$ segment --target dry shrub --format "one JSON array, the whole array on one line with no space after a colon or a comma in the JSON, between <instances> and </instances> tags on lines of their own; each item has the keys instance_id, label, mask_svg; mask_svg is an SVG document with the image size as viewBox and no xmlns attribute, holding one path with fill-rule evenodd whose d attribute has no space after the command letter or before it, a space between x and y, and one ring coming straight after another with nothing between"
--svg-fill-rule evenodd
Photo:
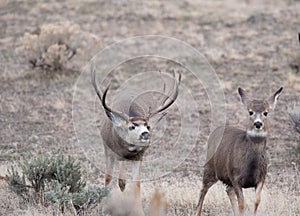
<instances>
[{"instance_id":1,"label":"dry shrub","mask_svg":"<svg viewBox=\"0 0 300 216\"><path fill-rule=\"evenodd\" d=\"M40 68L52 71L71 70L79 70L96 52L100 50L102 46L99 38L95 35L81 29L79 25L69 22L61 22L59 23L42 25L41 27L32 32L26 32L20 40L20 46L16 49L17 54L21 57L21 61L29 62L33 68Z\"/></svg>"},{"instance_id":2,"label":"dry shrub","mask_svg":"<svg viewBox=\"0 0 300 216\"><path fill-rule=\"evenodd\" d=\"M107 198L104 202L105 203L103 208L105 213L109 215L116 216L140 216L144 214L141 209L140 198L136 194L136 189L135 184L127 184L124 192L121 192L118 187L112 190ZM156 189L151 199L149 208L145 212L150 216L166 216L169 207L168 203L159 189Z\"/></svg>"},{"instance_id":3,"label":"dry shrub","mask_svg":"<svg viewBox=\"0 0 300 216\"><path fill-rule=\"evenodd\" d=\"M155 191L151 200L149 211L149 215L152 216L163 216L167 215L169 205L167 201L165 199L163 195L160 191L159 189L155 189Z\"/></svg>"},{"instance_id":4,"label":"dry shrub","mask_svg":"<svg viewBox=\"0 0 300 216\"><path fill-rule=\"evenodd\" d=\"M109 215L118 216L138 216L138 213L135 208L137 204L135 199L134 190L127 190L128 187L126 187L126 191L122 192L117 188L111 191L110 195L106 198L108 199L104 201L104 212Z\"/></svg>"}]
</instances>

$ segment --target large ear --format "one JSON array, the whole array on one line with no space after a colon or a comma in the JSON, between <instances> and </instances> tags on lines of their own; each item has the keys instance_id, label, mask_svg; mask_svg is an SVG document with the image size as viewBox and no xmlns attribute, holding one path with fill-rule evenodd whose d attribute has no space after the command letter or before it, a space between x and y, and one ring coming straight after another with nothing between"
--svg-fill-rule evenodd
<instances>
[{"instance_id":1,"label":"large ear","mask_svg":"<svg viewBox=\"0 0 300 216\"><path fill-rule=\"evenodd\" d=\"M282 86L281 88L276 91L268 100L269 105L271 110L274 110L277 104L279 96L281 95L283 88Z\"/></svg>"},{"instance_id":2,"label":"large ear","mask_svg":"<svg viewBox=\"0 0 300 216\"><path fill-rule=\"evenodd\" d=\"M249 98L247 92L243 89L239 87L238 90L238 92L240 96L242 102L246 107L249 100Z\"/></svg>"},{"instance_id":3,"label":"large ear","mask_svg":"<svg viewBox=\"0 0 300 216\"><path fill-rule=\"evenodd\" d=\"M119 127L120 127L128 122L128 118L125 114L116 112L115 111L111 112L110 111L106 111L106 113L109 118L112 122L114 126Z\"/></svg>"},{"instance_id":4,"label":"large ear","mask_svg":"<svg viewBox=\"0 0 300 216\"><path fill-rule=\"evenodd\" d=\"M153 116L150 117L149 122L149 123L151 126L152 127L159 123L167 114L167 112L162 112L164 113L158 113Z\"/></svg>"}]
</instances>

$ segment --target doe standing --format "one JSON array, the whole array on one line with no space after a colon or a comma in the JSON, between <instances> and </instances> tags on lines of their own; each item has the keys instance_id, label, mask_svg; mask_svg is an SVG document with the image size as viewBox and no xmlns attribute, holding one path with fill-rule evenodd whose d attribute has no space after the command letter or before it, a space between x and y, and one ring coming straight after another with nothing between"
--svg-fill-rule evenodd
<instances>
[{"instance_id":1,"label":"doe standing","mask_svg":"<svg viewBox=\"0 0 300 216\"><path fill-rule=\"evenodd\" d=\"M249 118L247 129L243 130L230 126L220 127L213 131L208 140L208 147L206 163L204 167L203 184L197 207L197 216L201 215L202 208L205 196L209 188L219 180L223 182L227 187L226 191L230 200L234 214L243 214L245 209L244 198L242 188L249 188L254 187L256 191L254 214L256 214L260 201L261 192L264 184L267 171L267 162L266 145L269 125L267 119L268 113L274 110L283 88L282 87L269 98L265 100L259 99L253 99L249 97L246 91L241 88L237 89L240 97L248 112Z\"/></svg>"}]
</instances>

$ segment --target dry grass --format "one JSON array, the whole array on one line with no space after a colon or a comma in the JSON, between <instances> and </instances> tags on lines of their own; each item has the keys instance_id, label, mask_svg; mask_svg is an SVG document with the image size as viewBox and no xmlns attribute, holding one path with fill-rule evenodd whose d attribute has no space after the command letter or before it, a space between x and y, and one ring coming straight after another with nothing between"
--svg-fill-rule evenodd
<instances>
[{"instance_id":1,"label":"dry grass","mask_svg":"<svg viewBox=\"0 0 300 216\"><path fill-rule=\"evenodd\" d=\"M168 215L193 215L196 209L196 205L198 200L201 187L200 176L197 180L196 176L184 178L179 181L171 181L174 179L162 180L159 184L166 195L170 205ZM300 185L299 184L294 188L287 189L281 188L280 190L276 184L270 184L268 177L267 181L262 193L261 203L258 210L258 216L268 216L287 215L294 216L298 215L300 211L300 206L299 204L300 198L298 189ZM204 202L203 215L233 215L228 197L225 190L226 188L223 184L219 182L212 187L209 191ZM246 205L246 215L253 215L255 195L254 189L245 189L244 193ZM143 191L144 197L147 197L146 204L150 198L149 194L150 190L156 185L152 183L144 183ZM283 180L286 184L290 184L295 179L292 179L294 174L285 173L286 176L281 176ZM276 181L280 181L279 177Z\"/></svg>"},{"instance_id":2,"label":"dry grass","mask_svg":"<svg viewBox=\"0 0 300 216\"><path fill-rule=\"evenodd\" d=\"M29 68L26 62L29 56L19 56L15 49L23 46L22 38L39 27L67 22L79 27L80 31L101 37L101 44L107 45L131 36L150 34L156 34L174 37L192 45L203 53L215 69L225 91L227 106L227 118L230 123L242 124L244 115L236 93L238 85L256 94L267 95L281 86L285 87L271 124L271 135L268 145L270 163L267 181L262 194L262 201L257 215L300 215L299 152L298 148L300 141L299 133L294 130L286 108L288 103L299 95L299 73L295 72L295 57L299 56L299 44L296 31L299 27L300 13L300 3L295 0L239 1L235 0L221 1L188 0L178 1L99 1L91 0L86 2L72 1L33 1L8 1L0 3L0 65L0 175L5 176L7 167L21 160L31 158L46 152L62 152L73 155L81 161L86 173L85 178L89 184L103 185L103 175L82 153L83 149L78 144L72 121L72 97L77 74L64 74L57 77L48 77ZM199 142L193 149L188 158L170 174L155 182L142 182L142 196L144 200L144 209L148 208L154 189L159 186L167 198L169 205L168 215L192 215L195 209L201 186L202 163L205 157L204 147L210 121L210 104L201 84L191 76L183 74L183 81L191 90L199 109L199 120L202 128L199 134ZM0 208L0 215L58 215L55 205L44 208L33 203L25 203L9 191L5 183L0 182L1 203ZM230 205L223 185L217 183L209 192L204 204L204 215L232 215ZM142 70L170 70L171 65L160 65L144 62ZM249 213L253 207L254 191L246 190L245 195ZM122 76L117 77L120 82L126 78L125 70L136 72L139 68L132 67L122 67ZM69 62L71 67L75 65L81 68L86 62L83 57L74 62ZM156 147L155 153L168 149L168 144ZM84 47L77 37L74 43L75 47ZM96 210L89 215L99 214Z\"/></svg>"},{"instance_id":3,"label":"dry grass","mask_svg":"<svg viewBox=\"0 0 300 216\"><path fill-rule=\"evenodd\" d=\"M299 92L300 92L300 78L299 74L293 73L294 72L290 72L289 74L288 72L287 79L287 87L291 88Z\"/></svg>"}]
</instances>

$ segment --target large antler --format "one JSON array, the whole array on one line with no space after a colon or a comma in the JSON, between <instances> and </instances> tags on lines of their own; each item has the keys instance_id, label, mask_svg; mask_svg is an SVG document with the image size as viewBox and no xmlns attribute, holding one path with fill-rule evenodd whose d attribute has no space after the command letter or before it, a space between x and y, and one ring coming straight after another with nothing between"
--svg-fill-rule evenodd
<instances>
[{"instance_id":1,"label":"large antler","mask_svg":"<svg viewBox=\"0 0 300 216\"><path fill-rule=\"evenodd\" d=\"M174 84L173 93L168 94L163 100L161 104L155 111L150 113L149 118L150 118L155 115L165 110L173 104L177 98L179 89L178 91L178 89L181 81L181 75L179 72L178 80L176 80L176 75L174 71L173 70ZM164 85L164 90L165 88L165 83Z\"/></svg>"},{"instance_id":2,"label":"large antler","mask_svg":"<svg viewBox=\"0 0 300 216\"><path fill-rule=\"evenodd\" d=\"M105 90L103 94L102 101L101 99L102 105L106 111L107 113L107 111L110 112L114 112L111 108L107 106L106 101L106 96L110 86L110 83L107 88Z\"/></svg>"},{"instance_id":3,"label":"large antler","mask_svg":"<svg viewBox=\"0 0 300 216\"><path fill-rule=\"evenodd\" d=\"M100 90L99 91L98 87L96 83L95 74L95 67L93 63L91 66L91 81L94 88L97 94L97 95L101 102L102 102L102 98Z\"/></svg>"},{"instance_id":4,"label":"large antler","mask_svg":"<svg viewBox=\"0 0 300 216\"><path fill-rule=\"evenodd\" d=\"M110 85L110 83L107 87L104 92L102 96L101 97L101 93L96 83L95 74L95 67L93 64L91 67L91 78L92 84L96 92L98 97L100 100L103 107L104 108L107 115L111 120L113 113L116 117L116 115L124 119L126 119L126 118L123 114L123 113L118 112L111 109L106 103L106 98Z\"/></svg>"}]
</instances>

